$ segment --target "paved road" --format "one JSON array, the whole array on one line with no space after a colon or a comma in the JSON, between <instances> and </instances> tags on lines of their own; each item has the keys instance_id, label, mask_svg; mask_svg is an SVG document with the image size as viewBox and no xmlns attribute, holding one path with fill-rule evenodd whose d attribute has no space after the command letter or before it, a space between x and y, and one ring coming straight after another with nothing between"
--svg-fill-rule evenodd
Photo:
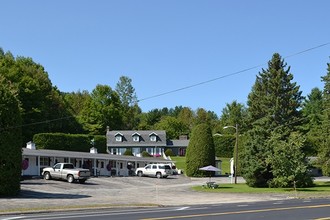
<instances>
[{"instance_id":1,"label":"paved road","mask_svg":"<svg viewBox=\"0 0 330 220\"><path fill-rule=\"evenodd\" d=\"M178 175L165 179L150 178L146 177L141 178L137 177L105 177L93 178L89 180L84 184L74 183L70 184L64 181L58 181L52 180L48 181L41 179L24 180L21 185L21 195L16 198L0 198L0 214L9 211L28 211L84 207L103 207L115 206L119 207L126 206L170 206L187 205L210 204L248 202L271 200L286 199L281 195L265 195L241 194L209 193L192 191L191 186L204 184L209 178L188 178L182 175ZM218 183L229 183L230 179L227 176L222 178L212 178L212 180ZM244 181L239 178L239 182Z\"/></svg>"},{"instance_id":2,"label":"paved road","mask_svg":"<svg viewBox=\"0 0 330 220\"><path fill-rule=\"evenodd\" d=\"M330 215L330 199L306 199L304 200L285 200L257 202L241 203L229 204L201 205L178 207L160 207L138 208L108 209L81 211L77 211L50 213L39 213L5 216L0 216L0 220L5 220L18 219L25 220L32 219L37 220L78 219L82 220L86 219L101 220L109 219L116 220L130 220L134 219L153 220L182 219L202 219L233 220L252 219L256 220L260 219L275 220L282 219L299 220L316 219L320 220L329 219Z\"/></svg>"}]
</instances>

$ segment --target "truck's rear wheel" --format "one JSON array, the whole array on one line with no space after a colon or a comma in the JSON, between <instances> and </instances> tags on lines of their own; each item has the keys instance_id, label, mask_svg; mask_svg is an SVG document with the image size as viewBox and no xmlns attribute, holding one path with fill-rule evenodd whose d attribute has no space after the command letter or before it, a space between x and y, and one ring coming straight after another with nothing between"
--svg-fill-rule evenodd
<instances>
[{"instance_id":1,"label":"truck's rear wheel","mask_svg":"<svg viewBox=\"0 0 330 220\"><path fill-rule=\"evenodd\" d=\"M74 178L73 175L69 175L67 176L67 180L69 183L73 183L74 182Z\"/></svg>"},{"instance_id":2,"label":"truck's rear wheel","mask_svg":"<svg viewBox=\"0 0 330 220\"><path fill-rule=\"evenodd\" d=\"M163 177L162 176L162 175L159 171L157 174L156 172L156 177L159 178Z\"/></svg>"},{"instance_id":3,"label":"truck's rear wheel","mask_svg":"<svg viewBox=\"0 0 330 220\"><path fill-rule=\"evenodd\" d=\"M139 171L138 174L139 177L142 177L143 175L142 171Z\"/></svg>"},{"instance_id":4,"label":"truck's rear wheel","mask_svg":"<svg viewBox=\"0 0 330 220\"><path fill-rule=\"evenodd\" d=\"M51 176L49 172L45 172L44 175L44 179L46 180L50 180L51 178Z\"/></svg>"}]
</instances>

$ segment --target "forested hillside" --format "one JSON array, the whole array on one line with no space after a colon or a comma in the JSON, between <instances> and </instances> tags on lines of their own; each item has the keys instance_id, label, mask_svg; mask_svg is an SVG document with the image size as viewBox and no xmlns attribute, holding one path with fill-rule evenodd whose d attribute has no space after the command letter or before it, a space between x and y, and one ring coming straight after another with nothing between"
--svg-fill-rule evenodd
<instances>
[{"instance_id":1,"label":"forested hillside","mask_svg":"<svg viewBox=\"0 0 330 220\"><path fill-rule=\"evenodd\" d=\"M203 123L209 125L213 135L216 156L223 157L232 157L235 141L235 130L222 128L226 126L239 125L238 147L241 164L247 166L253 170L242 170L238 167L239 172L253 173L260 168L246 162L246 160L256 161L260 164L264 164L263 171L259 173L267 181L259 184L269 184L268 180L274 175L273 169L282 158L280 154L286 150L281 148L279 143L285 143L287 147L295 147L294 151L300 151L305 156L320 156L319 166L323 168L324 173L329 175L330 130L329 119L330 69L329 64L324 63L324 76L320 81L324 82L324 88L314 88L307 97L302 97L299 85L294 80L294 74L279 54L274 54L269 63L268 69L260 71L248 97L248 103L239 103L234 100L216 113L203 108L192 109L188 106L177 106L171 109L165 106L161 109L154 109L148 112L143 112L139 106L138 91L135 91L132 80L126 76L120 77L116 85L96 85L92 91L83 90L66 93L58 90L52 83L47 72L42 65L37 63L31 58L22 56L14 57L9 51L5 52L0 47L0 75L3 82L0 86L10 86L19 103L19 116L22 120L17 120L17 124L4 123L6 115L0 115L0 132L4 132L14 128L20 128L22 132L22 139L21 146L32 139L35 134L42 133L61 133L99 135L105 135L107 125L112 130L142 130L149 129L166 130L168 139L176 139L181 135L190 135L195 126ZM271 155L277 156L277 158L259 158L251 159L257 155ZM1 108L8 106L6 99L2 99ZM280 184L274 180L271 184Z\"/></svg>"}]
</instances>

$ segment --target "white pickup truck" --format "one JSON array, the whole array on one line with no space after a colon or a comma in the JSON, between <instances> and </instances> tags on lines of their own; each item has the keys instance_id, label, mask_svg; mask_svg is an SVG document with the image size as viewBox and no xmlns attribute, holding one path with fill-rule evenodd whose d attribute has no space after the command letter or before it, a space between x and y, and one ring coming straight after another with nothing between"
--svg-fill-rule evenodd
<instances>
[{"instance_id":1,"label":"white pickup truck","mask_svg":"<svg viewBox=\"0 0 330 220\"><path fill-rule=\"evenodd\" d=\"M150 176L160 178L166 178L170 175L173 174L171 167L169 164L148 164L148 165L142 168L137 168L135 172L139 177L146 176Z\"/></svg>"},{"instance_id":2,"label":"white pickup truck","mask_svg":"<svg viewBox=\"0 0 330 220\"><path fill-rule=\"evenodd\" d=\"M73 164L69 163L57 163L52 167L48 167L43 169L42 176L43 176L45 180L56 179L62 179L66 180L70 183L75 182L73 181L78 180L80 184L81 183L85 183L85 182L89 177L90 179L90 173L89 169L85 169L75 168Z\"/></svg>"}]
</instances>

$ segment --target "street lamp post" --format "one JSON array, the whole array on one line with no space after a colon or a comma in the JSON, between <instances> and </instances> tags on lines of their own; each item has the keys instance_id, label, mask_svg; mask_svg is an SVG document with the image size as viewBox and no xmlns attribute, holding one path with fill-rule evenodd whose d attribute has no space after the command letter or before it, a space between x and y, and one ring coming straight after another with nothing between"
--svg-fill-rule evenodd
<instances>
[{"instance_id":1,"label":"street lamp post","mask_svg":"<svg viewBox=\"0 0 330 220\"><path fill-rule=\"evenodd\" d=\"M237 184L237 174L238 158L238 124L234 125L236 126L228 126L222 127L225 129L230 128L234 128L236 130L236 134L235 137L236 135L235 148L234 163L234 168L235 184Z\"/></svg>"}]
</instances>

